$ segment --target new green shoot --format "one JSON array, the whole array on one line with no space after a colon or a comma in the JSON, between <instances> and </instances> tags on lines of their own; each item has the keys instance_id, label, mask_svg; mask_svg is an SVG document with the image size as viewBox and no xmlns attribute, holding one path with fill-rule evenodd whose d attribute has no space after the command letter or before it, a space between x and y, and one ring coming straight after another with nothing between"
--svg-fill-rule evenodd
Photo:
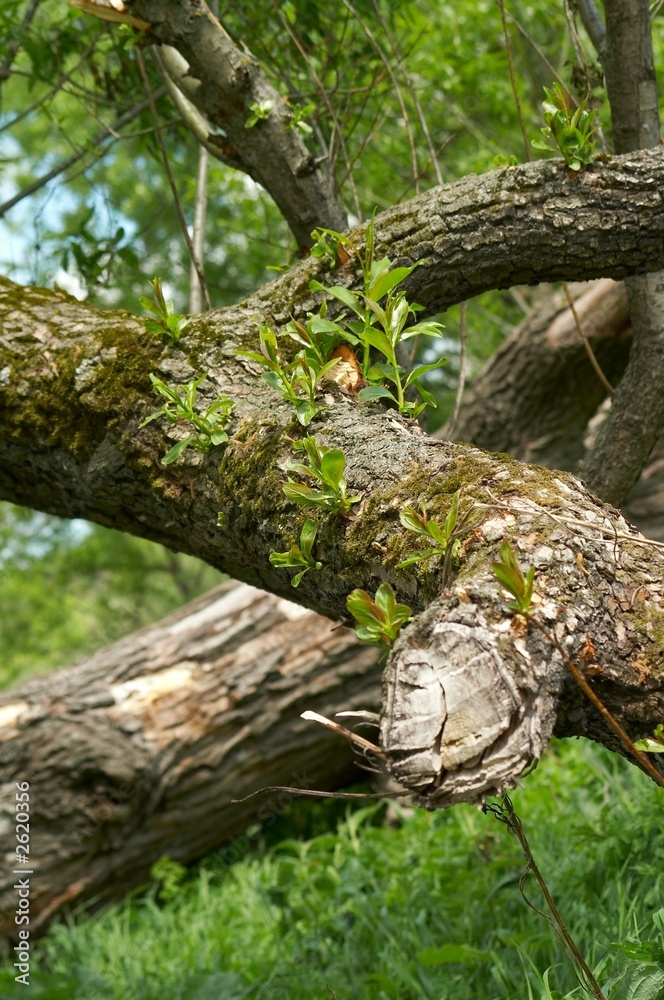
<instances>
[{"instance_id":1,"label":"new green shoot","mask_svg":"<svg viewBox=\"0 0 664 1000\"><path fill-rule=\"evenodd\" d=\"M295 443L293 447L297 450L305 450L309 463L291 462L286 465L288 472L295 472L304 479L313 479L318 485L314 487L290 479L283 485L283 491L289 500L303 507L323 508L336 513L346 514L354 503L359 502L361 495L348 495L345 477L345 457L341 449L331 449L317 443L313 435Z\"/></svg>"},{"instance_id":2,"label":"new green shoot","mask_svg":"<svg viewBox=\"0 0 664 1000\"><path fill-rule=\"evenodd\" d=\"M207 451L213 446L219 445L229 441L226 427L231 418L234 406L234 402L222 395L202 413L197 413L194 408L197 390L200 385L207 377L206 373L199 378L191 381L181 389L172 388L152 374L150 376L155 394L162 396L166 401L162 407L145 418L138 427L142 428L157 418L164 417L171 425L185 420L193 426L193 432L176 443L162 459L162 465L168 465L175 461L187 447L192 447L200 451Z\"/></svg>"},{"instance_id":3,"label":"new green shoot","mask_svg":"<svg viewBox=\"0 0 664 1000\"><path fill-rule=\"evenodd\" d=\"M457 525L460 492L458 490L453 497L450 509L442 526L434 519L428 518L426 504L422 501L419 512L409 506L400 512L400 521L404 527L426 538L433 543L430 547L417 551L398 564L397 568L404 568L437 555L444 556ZM456 556L460 543L460 539L454 538L449 553L452 559Z\"/></svg>"},{"instance_id":4,"label":"new green shoot","mask_svg":"<svg viewBox=\"0 0 664 1000\"><path fill-rule=\"evenodd\" d=\"M144 296L139 298L140 305L155 316L157 320L149 320L146 325L149 332L155 335L165 337L171 345L177 343L191 320L183 315L175 313L172 302L165 300L160 277L155 277L150 283L154 293L154 300Z\"/></svg>"},{"instance_id":5,"label":"new green shoot","mask_svg":"<svg viewBox=\"0 0 664 1000\"><path fill-rule=\"evenodd\" d=\"M271 552L269 558L272 565L279 568L301 568L299 572L291 579L291 585L296 588L309 570L319 570L323 565L313 557L313 547L318 527L314 521L307 519L301 529L299 545L295 544L287 551L282 553Z\"/></svg>"},{"instance_id":6,"label":"new green shoot","mask_svg":"<svg viewBox=\"0 0 664 1000\"><path fill-rule=\"evenodd\" d=\"M357 588L348 595L346 605L348 610L357 623L356 634L361 641L381 648L387 651L391 649L399 634L401 627L411 619L411 609L406 605L397 603L392 587L387 582L378 587L374 599L364 590Z\"/></svg>"},{"instance_id":7,"label":"new green shoot","mask_svg":"<svg viewBox=\"0 0 664 1000\"><path fill-rule=\"evenodd\" d=\"M528 613L532 607L533 585L535 572L534 567L530 567L524 575L516 554L509 542L505 541L500 546L500 561L492 564L493 573L498 581L515 599L507 604L510 609L522 614Z\"/></svg>"}]
</instances>

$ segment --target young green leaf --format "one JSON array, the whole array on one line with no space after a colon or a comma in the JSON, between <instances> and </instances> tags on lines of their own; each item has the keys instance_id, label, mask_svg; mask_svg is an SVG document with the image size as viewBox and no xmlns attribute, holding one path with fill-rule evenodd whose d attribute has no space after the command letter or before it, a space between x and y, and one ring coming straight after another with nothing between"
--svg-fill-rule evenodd
<instances>
[{"instance_id":1,"label":"young green leaf","mask_svg":"<svg viewBox=\"0 0 664 1000\"><path fill-rule=\"evenodd\" d=\"M460 491L456 491L452 499L449 511L442 528L436 520L428 518L425 503L421 504L419 512L409 507L400 512L400 523L409 530L431 539L436 545L419 551L399 563L397 568L404 568L437 555L442 556L446 555L451 540L457 525ZM459 539L454 539L449 554L454 559L460 544Z\"/></svg>"},{"instance_id":2,"label":"young green leaf","mask_svg":"<svg viewBox=\"0 0 664 1000\"><path fill-rule=\"evenodd\" d=\"M417 366L408 375L405 382L405 388L408 388L412 383L417 381L420 377L429 372L440 368L447 364L447 358L441 358L434 363Z\"/></svg>"},{"instance_id":3,"label":"young green leaf","mask_svg":"<svg viewBox=\"0 0 664 1000\"><path fill-rule=\"evenodd\" d=\"M189 445L193 444L195 440L195 435L191 435L177 442L166 454L161 461L161 465L168 465L173 463Z\"/></svg>"},{"instance_id":4,"label":"young green leaf","mask_svg":"<svg viewBox=\"0 0 664 1000\"><path fill-rule=\"evenodd\" d=\"M363 312L361 308L360 301L357 295L343 286L338 286L326 287L316 280L312 280L309 286L311 290L316 290L325 292L340 301L347 306L360 317L363 318Z\"/></svg>"},{"instance_id":5,"label":"young green leaf","mask_svg":"<svg viewBox=\"0 0 664 1000\"><path fill-rule=\"evenodd\" d=\"M176 443L167 453L162 460L162 464L167 465L175 461L187 447L191 446L198 450L203 451L229 441L226 427L232 416L234 405L229 398L222 396L216 400L201 413L196 412L195 407L197 389L207 377L207 372L197 379L191 381L181 390L172 388L152 374L150 374L154 392L167 400L161 408L145 418L139 426L143 427L159 417L164 417L171 425L181 421L189 422L195 431Z\"/></svg>"},{"instance_id":6,"label":"young green leaf","mask_svg":"<svg viewBox=\"0 0 664 1000\"><path fill-rule=\"evenodd\" d=\"M527 613L531 609L535 567L530 567L524 576L516 554L509 542L505 541L500 546L500 561L492 564L492 568L494 575L498 581L515 599L507 604L509 608L523 614Z\"/></svg>"},{"instance_id":7,"label":"young green leaf","mask_svg":"<svg viewBox=\"0 0 664 1000\"><path fill-rule=\"evenodd\" d=\"M389 292L393 290L397 285L412 273L421 262L409 267L398 267L391 270L386 270L382 273L376 273L369 288L368 294L374 300L379 301ZM384 261L389 269L389 261L385 258Z\"/></svg>"},{"instance_id":8,"label":"young green leaf","mask_svg":"<svg viewBox=\"0 0 664 1000\"><path fill-rule=\"evenodd\" d=\"M362 402L370 402L382 398L386 398L392 400L396 405L397 401L395 397L385 386L373 385L364 387L358 394L358 399Z\"/></svg>"},{"instance_id":9,"label":"young green leaf","mask_svg":"<svg viewBox=\"0 0 664 1000\"><path fill-rule=\"evenodd\" d=\"M175 344L191 321L190 319L175 313L171 302L165 300L160 277L155 277L150 283L154 291L155 299L151 300L144 296L139 297L139 302L142 307L157 317L157 321L151 320L147 323L148 332L158 336L165 336L170 343Z\"/></svg>"},{"instance_id":10,"label":"young green leaf","mask_svg":"<svg viewBox=\"0 0 664 1000\"><path fill-rule=\"evenodd\" d=\"M356 634L361 641L389 650L393 645L403 624L411 620L411 610L408 606L397 603L394 593L390 585L386 583L379 586L374 599L365 591L359 588L354 590L347 596L346 607L357 623Z\"/></svg>"},{"instance_id":11,"label":"young green leaf","mask_svg":"<svg viewBox=\"0 0 664 1000\"><path fill-rule=\"evenodd\" d=\"M311 569L316 570L322 568L322 563L315 560L312 554L312 550L318 526L315 522L307 519L302 527L300 535L300 544L291 546L289 550L283 553L272 552L269 557L271 564L278 568L301 568L291 581L292 587L297 587L305 574Z\"/></svg>"},{"instance_id":12,"label":"young green leaf","mask_svg":"<svg viewBox=\"0 0 664 1000\"><path fill-rule=\"evenodd\" d=\"M321 470L323 481L335 491L345 488L344 474L345 466L345 457L341 449L331 449L322 456L321 465Z\"/></svg>"}]
</instances>

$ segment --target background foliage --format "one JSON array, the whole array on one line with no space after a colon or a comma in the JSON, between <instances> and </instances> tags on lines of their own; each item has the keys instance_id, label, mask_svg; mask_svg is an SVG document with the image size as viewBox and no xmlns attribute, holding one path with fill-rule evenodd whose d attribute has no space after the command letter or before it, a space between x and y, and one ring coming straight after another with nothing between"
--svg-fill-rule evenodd
<instances>
[{"instance_id":1,"label":"background foliage","mask_svg":"<svg viewBox=\"0 0 664 1000\"><path fill-rule=\"evenodd\" d=\"M439 998L446 1000L582 996L549 926L522 902L517 885L523 863L514 840L489 817L463 807L435 815L302 802L256 834L251 850L237 842L187 874L173 863L160 866L151 892L67 927L55 927L38 949L31 987L34 998L252 997ZM17 53L8 76L0 70L0 200L5 203L33 184L37 190L0 214L0 271L17 281L59 285L93 301L135 310L152 277L162 275L177 311L186 312L189 267L138 74L132 32L80 14L58 0L43 0L29 26L20 28L27 5L0 0L0 68ZM309 146L322 161L354 223L423 189L526 156L512 93L499 11L494 1L388 3L383 0L256 0L251 4L230 1L222 8L225 27L253 51L282 95L308 112ZM514 799L560 908L612 1000L664 998L662 955L662 869L661 793L625 762L586 745L556 746ZM81 522L66 522L6 505L0 506L0 641L3 684L75 659L166 613L221 579L211 568L160 547ZM236 302L294 258L290 235L269 198L252 182L211 161L205 267L214 307ZM542 88L560 77L579 99L589 94L609 135L608 114L592 50L582 31L574 38L559 0L507 5L519 90L528 136L540 133ZM542 290L484 294L468 306L469 374L475 373ZM146 59L183 211L192 216L198 151L162 84L148 50ZM437 422L451 412L459 369L459 311L445 314L446 338L436 346L451 359L428 383L440 401ZM13 969L0 971L0 988L12 989ZM37 180L70 160L71 164L41 186ZM658 66L662 63L661 41L655 32Z\"/></svg>"}]
</instances>

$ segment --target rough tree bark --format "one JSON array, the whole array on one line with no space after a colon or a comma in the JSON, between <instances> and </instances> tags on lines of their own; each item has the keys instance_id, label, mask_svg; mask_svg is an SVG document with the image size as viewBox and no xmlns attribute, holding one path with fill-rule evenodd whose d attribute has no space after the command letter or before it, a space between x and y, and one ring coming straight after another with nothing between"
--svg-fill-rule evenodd
<instances>
[{"instance_id":1,"label":"rough tree bark","mask_svg":"<svg viewBox=\"0 0 664 1000\"><path fill-rule=\"evenodd\" d=\"M278 324L315 306L308 280L325 275L318 261L306 261L238 306L197 317L177 347L165 347L145 333L145 320L122 313L103 311L44 290L25 290L3 282L0 349L0 496L64 516L82 516L196 554L240 579L282 594L289 592L285 574L253 558L258 548L243 532L262 506L268 513L262 533L267 549L283 545L286 536L274 513L284 509L281 471L274 462L288 458L294 425L291 411L235 351L256 345L257 324L269 317ZM456 182L383 213L377 220L378 250L399 254L400 260L425 261L409 278L414 294L432 311L491 287L564 277L624 272L664 264L663 205L653 182L664 167L664 150L618 158L579 179L555 163L530 164ZM230 445L224 451L188 457L167 472L157 462L164 450L164 431L158 422L139 432L138 424L155 406L148 392L150 371L171 382L184 382L206 371L211 374L200 390L201 406L223 391L237 404ZM339 398L319 422L329 439L358 449L349 459L361 489L372 481L373 454L379 446L392 453L399 472L431 447L389 414ZM228 530L214 530L218 511L238 511L239 497L246 506ZM355 580L355 558L346 567L345 580ZM308 574L302 594L306 602L312 574ZM311 606L327 611L325 599ZM643 205L640 214L633 211L634 200ZM351 284L354 272L340 278Z\"/></svg>"},{"instance_id":2,"label":"rough tree bark","mask_svg":"<svg viewBox=\"0 0 664 1000\"><path fill-rule=\"evenodd\" d=\"M523 461L574 471L585 454L584 437L589 422L607 395L589 360L571 310L562 291L551 294L540 308L535 308L505 340L464 395L463 405L454 430L454 440L470 441L487 450L507 452ZM571 288L579 321L605 374L614 385L625 370L631 342L631 326L624 284L603 278L598 282ZM444 427L437 436L448 436Z\"/></svg>"},{"instance_id":3,"label":"rough tree bark","mask_svg":"<svg viewBox=\"0 0 664 1000\"><path fill-rule=\"evenodd\" d=\"M31 865L37 873L31 898L31 931L43 930L62 909L91 899L99 904L149 882L149 867L163 854L187 864L231 840L224 856L229 863L248 851L247 829L253 822L269 826L293 799L286 795L271 795L236 806L229 803L269 784L331 789L359 775L347 743L298 718L306 707L328 715L353 702L377 710L380 674L374 649L359 644L351 632L297 606L244 585L227 584L202 597L153 626L143 629L71 668L55 672L0 696L0 785L13 791L15 781L30 781L31 829ZM0 883L0 936L15 934L14 824L4 812L0 817L0 845L5 863Z\"/></svg>"},{"instance_id":4,"label":"rough tree bark","mask_svg":"<svg viewBox=\"0 0 664 1000\"><path fill-rule=\"evenodd\" d=\"M174 349L145 339L143 320L60 299L54 292L17 290L7 284L3 326L0 494L66 516L82 516L161 541L202 558L242 580L281 595L292 595L288 573L270 565L269 551L282 551L295 541L305 514L287 501L281 489L293 438L300 430L289 407L259 378L253 365L236 356L235 349L255 345L256 325L269 313L276 323L312 305L307 279L321 268L308 262L238 306L200 318ZM414 425L390 412L330 393L326 412L311 425L323 443L344 448L350 488L363 496L353 518L324 517L318 534L318 554L324 568L306 575L296 595L299 602L333 618L345 617L345 597L355 587L374 588L377 580L389 579L417 614L440 596L441 572L429 564L405 573L395 566L415 545L397 519L400 507L427 498L434 516L447 512L450 494L461 486L466 510L479 522L467 542L467 557L458 573L467 594L482 590L499 539L481 526L506 502L513 503L515 520L497 519L504 534L550 536L551 518L527 505L530 500L552 511L576 507L579 519L601 523L600 538L614 529L629 536L629 530L609 514L597 515L597 503L570 481L459 445L431 441ZM644 266L642 254L651 222L663 210L640 171L664 159L659 153L620 159L579 180L552 164L535 164L453 184L385 213L376 223L380 243L411 259L428 258L418 271L419 296L429 305L466 297L468 285L482 288L539 268L556 277L592 245L603 248L585 261L586 271ZM157 462L165 447L163 429L155 423L139 432L140 419L154 407L146 390L150 370L173 382L210 372L200 394L207 404L222 390L236 403L229 444L204 456L186 456L166 472ZM648 684L656 682L660 653L650 616L660 614L657 596L637 565L621 585L649 596L633 641ZM563 547L558 570L553 553L547 575L563 606L572 600L579 581L588 586L584 571L569 575ZM637 216L617 195L611 210L611 193L628 183L633 190L642 187L649 210ZM533 231L530 220L553 198L550 219ZM455 279L455 252L465 260L464 282ZM657 720L648 712L639 721L639 736ZM600 179L602 213L587 207L594 204ZM567 227L574 230L575 244L558 238ZM594 624L600 634L610 620L599 617ZM573 201L576 216L566 214L564 199ZM583 533L574 543L579 551L587 549ZM215 528L218 510L225 515L224 527ZM618 232L604 230L609 216ZM660 228L654 245L664 251ZM549 250L533 253L534 240ZM591 627L578 616L582 632ZM498 230L505 249L495 244Z\"/></svg>"}]
</instances>

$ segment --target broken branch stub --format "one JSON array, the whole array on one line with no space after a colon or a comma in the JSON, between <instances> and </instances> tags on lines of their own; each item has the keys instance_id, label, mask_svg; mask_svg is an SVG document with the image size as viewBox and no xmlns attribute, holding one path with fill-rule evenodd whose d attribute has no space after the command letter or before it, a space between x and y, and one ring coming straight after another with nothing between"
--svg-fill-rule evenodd
<instances>
[{"instance_id":1,"label":"broken branch stub","mask_svg":"<svg viewBox=\"0 0 664 1000\"><path fill-rule=\"evenodd\" d=\"M381 741L390 774L411 792L418 804L431 809L449 806L459 802L481 802L514 786L525 768L540 757L553 732L556 721L556 703L565 679L565 666L555 650L550 659L531 656L506 616L491 615L474 603L466 604L443 597L431 605L399 640L384 676L384 706L381 722Z\"/></svg>"}]
</instances>

